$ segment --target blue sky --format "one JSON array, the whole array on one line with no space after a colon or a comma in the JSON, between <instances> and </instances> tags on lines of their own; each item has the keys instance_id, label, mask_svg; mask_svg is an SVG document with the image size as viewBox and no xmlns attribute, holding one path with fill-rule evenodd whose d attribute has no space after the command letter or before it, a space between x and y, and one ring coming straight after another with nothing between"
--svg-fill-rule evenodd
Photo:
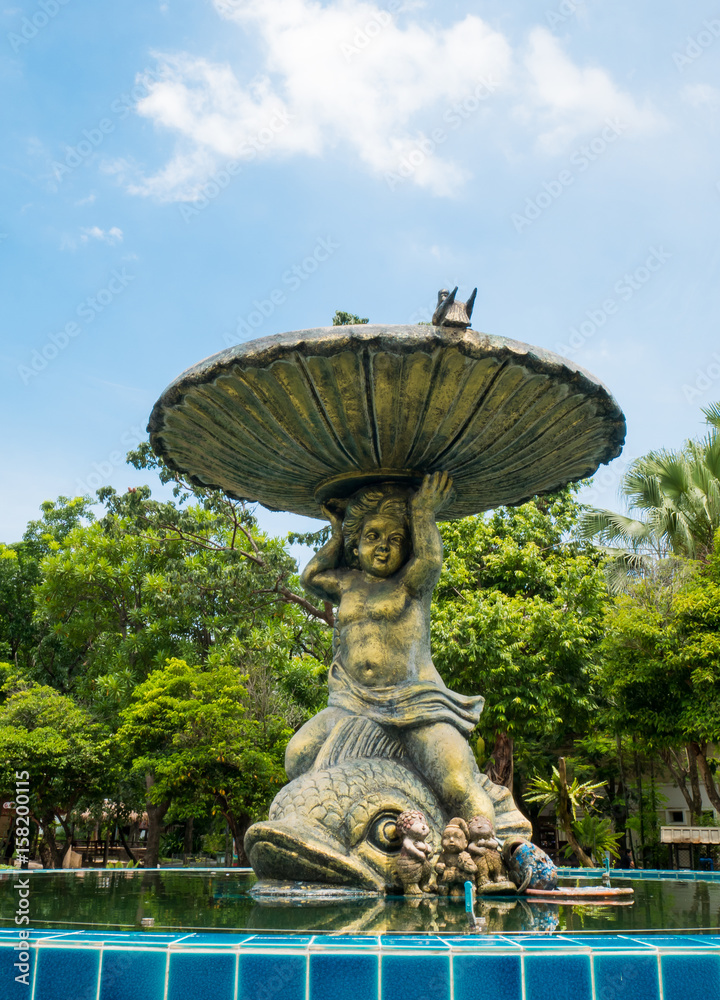
<instances>
[{"instance_id":1,"label":"blue sky","mask_svg":"<svg viewBox=\"0 0 720 1000\"><path fill-rule=\"evenodd\" d=\"M3 83L0 222L2 461L0 541L15 541L42 501L111 484L120 490L147 479L122 464L125 451L142 437L155 398L180 371L229 344L288 330L328 325L336 308L356 311L375 322L406 323L429 318L439 287L458 284L463 298L477 285L474 328L556 350L589 369L610 387L629 418L626 452L599 480L588 499L612 506L624 462L654 447L673 446L702 430L700 407L720 397L719 285L720 183L720 9L717 4L606 0L447 2L268 0L129 0L121 5L85 0L9 0L0 13L0 75ZM260 512L264 527L279 532L303 525L302 519Z\"/></svg>"}]
</instances>

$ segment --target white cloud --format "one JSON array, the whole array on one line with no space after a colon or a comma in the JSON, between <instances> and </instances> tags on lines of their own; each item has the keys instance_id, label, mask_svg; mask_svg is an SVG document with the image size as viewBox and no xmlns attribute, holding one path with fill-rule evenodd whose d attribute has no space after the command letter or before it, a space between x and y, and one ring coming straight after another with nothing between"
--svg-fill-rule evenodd
<instances>
[{"instance_id":1,"label":"white cloud","mask_svg":"<svg viewBox=\"0 0 720 1000\"><path fill-rule=\"evenodd\" d=\"M606 71L597 67L580 68L563 52L560 42L546 28L532 30L524 63L529 78L525 101L517 111L528 120L535 120L539 126L537 141L540 148L551 154L560 153L580 136L600 127L607 118L618 118L631 133L645 133L656 130L664 124L663 118L649 105L639 106L630 95L618 89Z\"/></svg>"},{"instance_id":2,"label":"white cloud","mask_svg":"<svg viewBox=\"0 0 720 1000\"><path fill-rule=\"evenodd\" d=\"M696 84L685 86L682 90L681 95L683 99L693 107L705 107L712 110L720 107L720 89L708 84Z\"/></svg>"},{"instance_id":3,"label":"white cloud","mask_svg":"<svg viewBox=\"0 0 720 1000\"><path fill-rule=\"evenodd\" d=\"M76 250L79 244L86 244L94 240L106 243L113 246L123 241L123 231L117 227L111 227L108 231L96 226L81 228L79 237L64 235L61 241L60 249L65 250Z\"/></svg>"},{"instance_id":4,"label":"white cloud","mask_svg":"<svg viewBox=\"0 0 720 1000\"><path fill-rule=\"evenodd\" d=\"M471 174L466 164L451 160L453 142L422 154L435 127L444 126L447 138L453 133L450 116L458 102L474 102L467 129L483 129L485 146L493 127L504 133L509 124L553 154L579 135L602 124L607 116L622 116L628 125L642 131L659 126L659 116L618 89L603 69L576 67L547 29L534 30L527 51L514 55L506 38L473 13L444 27L408 17L414 2L392 15L373 0L340 0L324 5L314 0L213 0L217 13L249 35L264 60L261 74L248 80L239 57L237 66L215 63L187 53L157 55L160 73L136 111L176 136L178 145L170 161L149 177L128 163L105 166L119 175L131 193L173 201L198 199L203 185L227 160L260 160L272 157L321 156L333 149L347 153L377 176L398 170L409 157L416 160L407 179L439 196L453 193Z\"/></svg>"},{"instance_id":5,"label":"white cloud","mask_svg":"<svg viewBox=\"0 0 720 1000\"><path fill-rule=\"evenodd\" d=\"M82 228L80 238L81 242L86 243L93 239L113 245L123 241L123 231L117 227L112 227L108 230L104 230L97 226L86 228Z\"/></svg>"},{"instance_id":6,"label":"white cloud","mask_svg":"<svg viewBox=\"0 0 720 1000\"><path fill-rule=\"evenodd\" d=\"M75 207L81 207L87 205L93 204L96 199L95 193L91 193L86 197L78 200L74 202Z\"/></svg>"}]
</instances>

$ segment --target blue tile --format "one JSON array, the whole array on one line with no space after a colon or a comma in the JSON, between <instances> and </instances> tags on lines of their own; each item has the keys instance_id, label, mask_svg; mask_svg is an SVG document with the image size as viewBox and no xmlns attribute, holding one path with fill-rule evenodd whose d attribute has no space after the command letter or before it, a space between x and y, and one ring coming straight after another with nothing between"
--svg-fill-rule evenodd
<instances>
[{"instance_id":1,"label":"blue tile","mask_svg":"<svg viewBox=\"0 0 720 1000\"><path fill-rule=\"evenodd\" d=\"M590 963L589 955L569 954L543 954L535 953L524 955L525 972L526 1000L591 1000L592 994Z\"/></svg>"},{"instance_id":2,"label":"blue tile","mask_svg":"<svg viewBox=\"0 0 720 1000\"><path fill-rule=\"evenodd\" d=\"M634 940L648 944L655 948L688 950L709 947L708 943L703 942L702 937L689 935L677 934L641 934L632 936Z\"/></svg>"},{"instance_id":3,"label":"blue tile","mask_svg":"<svg viewBox=\"0 0 720 1000\"><path fill-rule=\"evenodd\" d=\"M246 954L242 953L239 960L238 1000L306 1000L306 969L307 961L305 955Z\"/></svg>"},{"instance_id":4,"label":"blue tile","mask_svg":"<svg viewBox=\"0 0 720 1000\"><path fill-rule=\"evenodd\" d=\"M197 948L208 948L231 949L242 945L254 939L253 934L200 932L186 935L170 944L172 951Z\"/></svg>"},{"instance_id":5,"label":"blue tile","mask_svg":"<svg viewBox=\"0 0 720 1000\"><path fill-rule=\"evenodd\" d=\"M641 954L621 955L605 953L594 957L595 992L596 1000L659 1000L659 968L656 954Z\"/></svg>"},{"instance_id":6,"label":"blue tile","mask_svg":"<svg viewBox=\"0 0 720 1000\"><path fill-rule=\"evenodd\" d=\"M44 931L31 929L31 941L36 942L51 940L55 941L60 939L71 940L78 940L81 936L83 932L78 931L58 930L50 930Z\"/></svg>"},{"instance_id":7,"label":"blue tile","mask_svg":"<svg viewBox=\"0 0 720 1000\"><path fill-rule=\"evenodd\" d=\"M443 936L443 940L455 951L476 950L496 950L500 949L519 953L522 948L511 938L498 935L468 935Z\"/></svg>"},{"instance_id":8,"label":"blue tile","mask_svg":"<svg viewBox=\"0 0 720 1000\"><path fill-rule=\"evenodd\" d=\"M690 936L691 940L698 943L703 947L708 948L716 948L720 947L720 935L716 933L711 934L699 934Z\"/></svg>"},{"instance_id":9,"label":"blue tile","mask_svg":"<svg viewBox=\"0 0 720 1000\"><path fill-rule=\"evenodd\" d=\"M81 931L74 934L72 938L66 937L62 939L78 943L90 942L95 943L105 943L111 946L118 944L126 946L130 945L142 948L150 947L163 948L168 944L185 936L181 933L175 934L150 934L141 932L89 931ZM49 934L45 939L58 940Z\"/></svg>"},{"instance_id":10,"label":"blue tile","mask_svg":"<svg viewBox=\"0 0 720 1000\"><path fill-rule=\"evenodd\" d=\"M344 948L352 950L360 949L375 948L379 946L379 937L372 935L332 935L325 934L314 936L310 945L311 949L327 949Z\"/></svg>"},{"instance_id":11,"label":"blue tile","mask_svg":"<svg viewBox=\"0 0 720 1000\"><path fill-rule=\"evenodd\" d=\"M16 930L11 939L0 943L0 981L3 985L3 1000L28 1000L33 977L35 958L35 952L29 945L27 939L20 939ZM16 982L16 977L26 977L24 982ZM17 949L12 946L16 943L23 946Z\"/></svg>"},{"instance_id":12,"label":"blue tile","mask_svg":"<svg viewBox=\"0 0 720 1000\"><path fill-rule=\"evenodd\" d=\"M257 946L277 948L307 948L312 939L312 935L288 935L284 934L270 935L256 935L247 943L253 947Z\"/></svg>"},{"instance_id":13,"label":"blue tile","mask_svg":"<svg viewBox=\"0 0 720 1000\"><path fill-rule=\"evenodd\" d=\"M208 954L188 952L170 952L167 1000L234 1000L235 992L236 954L212 953Z\"/></svg>"},{"instance_id":14,"label":"blue tile","mask_svg":"<svg viewBox=\"0 0 720 1000\"><path fill-rule=\"evenodd\" d=\"M428 955L419 950L417 954L411 955L383 954L381 969L382 991L382 1000L396 1000L400 997L410 996L415 1000L450 1000L450 968L449 955Z\"/></svg>"},{"instance_id":15,"label":"blue tile","mask_svg":"<svg viewBox=\"0 0 720 1000\"><path fill-rule=\"evenodd\" d=\"M449 947L442 939L436 936L426 935L413 935L391 934L381 936L381 943L383 948L401 949L410 950L430 948L444 950Z\"/></svg>"},{"instance_id":16,"label":"blue tile","mask_svg":"<svg viewBox=\"0 0 720 1000\"><path fill-rule=\"evenodd\" d=\"M653 950L649 944L631 936L623 935L598 935L590 934L574 939L593 950L615 950L648 952Z\"/></svg>"},{"instance_id":17,"label":"blue tile","mask_svg":"<svg viewBox=\"0 0 720 1000\"><path fill-rule=\"evenodd\" d=\"M33 1000L96 1000L100 959L100 948L40 947L37 948L36 971L36 983Z\"/></svg>"},{"instance_id":18,"label":"blue tile","mask_svg":"<svg viewBox=\"0 0 720 1000\"><path fill-rule=\"evenodd\" d=\"M163 1000L167 960L166 950L135 950L128 948L116 949L104 948L100 979L101 981L99 1000L136 1000L141 997L145 1000Z\"/></svg>"},{"instance_id":19,"label":"blue tile","mask_svg":"<svg viewBox=\"0 0 720 1000\"><path fill-rule=\"evenodd\" d=\"M716 955L688 954L690 955L676 954L669 955L665 954L661 958L663 988L664 1000L708 1000L712 998L720 997L720 956Z\"/></svg>"},{"instance_id":20,"label":"blue tile","mask_svg":"<svg viewBox=\"0 0 720 1000\"><path fill-rule=\"evenodd\" d=\"M310 1000L375 1000L378 995L378 972L379 960L378 955L356 952L349 954L311 953L309 963L309 973L310 983L309 996Z\"/></svg>"},{"instance_id":21,"label":"blue tile","mask_svg":"<svg viewBox=\"0 0 720 1000\"><path fill-rule=\"evenodd\" d=\"M493 954L457 955L453 957L454 1000L522 1000L522 987L521 956L517 955Z\"/></svg>"},{"instance_id":22,"label":"blue tile","mask_svg":"<svg viewBox=\"0 0 720 1000\"><path fill-rule=\"evenodd\" d=\"M514 940L525 949L533 949L549 951L562 950L575 950L589 947L583 943L581 938L554 936L541 934L533 936L519 936Z\"/></svg>"}]
</instances>

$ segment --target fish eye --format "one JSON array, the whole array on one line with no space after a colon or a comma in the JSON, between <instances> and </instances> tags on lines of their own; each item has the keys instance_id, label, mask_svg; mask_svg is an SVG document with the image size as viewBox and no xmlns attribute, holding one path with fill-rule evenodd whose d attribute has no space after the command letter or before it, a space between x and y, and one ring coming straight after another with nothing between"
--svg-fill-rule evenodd
<instances>
[{"instance_id":1,"label":"fish eye","mask_svg":"<svg viewBox=\"0 0 720 1000\"><path fill-rule=\"evenodd\" d=\"M397 814L382 813L373 820L368 829L366 839L372 846L386 854L398 853L401 847L401 839L396 827Z\"/></svg>"}]
</instances>

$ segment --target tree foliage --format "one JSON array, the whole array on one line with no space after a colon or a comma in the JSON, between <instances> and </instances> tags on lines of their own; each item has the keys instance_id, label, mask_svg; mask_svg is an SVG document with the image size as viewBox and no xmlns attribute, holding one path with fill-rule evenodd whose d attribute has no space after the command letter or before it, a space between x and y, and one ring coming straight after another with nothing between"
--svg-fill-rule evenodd
<instances>
[{"instance_id":1,"label":"tree foliage","mask_svg":"<svg viewBox=\"0 0 720 1000\"><path fill-rule=\"evenodd\" d=\"M702 410L710 429L701 440L688 440L678 450L656 449L634 461L621 479L620 492L626 503L627 513L595 508L588 509L580 519L579 530L582 537L591 538L609 547L614 559L609 565L611 587L616 592L622 591L630 581L651 571L655 561L672 555L691 560L705 560L712 551L714 534L720 526L720 406L715 404Z\"/></svg>"},{"instance_id":2,"label":"tree foliage","mask_svg":"<svg viewBox=\"0 0 720 1000\"><path fill-rule=\"evenodd\" d=\"M567 734L583 728L597 701L597 647L601 632L602 613L607 597L598 554L590 547L569 542L566 538L579 509L570 489L556 496L441 525L446 557L436 595L431 634L435 661L446 682L464 693L481 693L487 698L479 729L492 748L500 735L561 745ZM507 771L497 776L509 780L511 773Z\"/></svg>"},{"instance_id":3,"label":"tree foliage","mask_svg":"<svg viewBox=\"0 0 720 1000\"><path fill-rule=\"evenodd\" d=\"M85 796L99 797L112 786L113 762L108 730L94 719L91 713L49 686L23 681L5 664L4 702L0 707L0 789L14 790L16 773L27 772L30 790L30 815L43 828L45 843L52 866L59 867L62 859L55 841L54 829L55 821L60 822L68 836L71 812Z\"/></svg>"},{"instance_id":4,"label":"tree foliage","mask_svg":"<svg viewBox=\"0 0 720 1000\"><path fill-rule=\"evenodd\" d=\"M224 662L220 654L213 654L203 666L190 666L183 660L171 659L160 669L154 671L134 690L131 703L122 713L122 724L116 735L118 752L128 754L130 767L139 775L153 774L150 796L152 804L172 807L175 816L181 818L211 809L224 815L233 833L239 858L244 861L243 836L249 824L265 812L271 800L284 782L284 750L293 731L281 715L269 714L260 717L254 712L243 677L233 663Z\"/></svg>"},{"instance_id":5,"label":"tree foliage","mask_svg":"<svg viewBox=\"0 0 720 1000\"><path fill-rule=\"evenodd\" d=\"M369 318L362 318L356 314L339 310L334 313L332 326L349 325L363 325L369 322Z\"/></svg>"},{"instance_id":6,"label":"tree foliage","mask_svg":"<svg viewBox=\"0 0 720 1000\"><path fill-rule=\"evenodd\" d=\"M714 807L720 811L720 798L714 776L716 765L712 747L720 741L720 546L719 541L707 562L688 578L687 573L674 588L666 580L658 584L657 578L638 581L627 595L619 596L607 618L602 679L608 700L610 721L617 731L637 732L646 744L658 750L678 782L696 820L702 807L696 773L698 768ZM687 758L686 768L677 753L678 746L684 748Z\"/></svg>"}]
</instances>

